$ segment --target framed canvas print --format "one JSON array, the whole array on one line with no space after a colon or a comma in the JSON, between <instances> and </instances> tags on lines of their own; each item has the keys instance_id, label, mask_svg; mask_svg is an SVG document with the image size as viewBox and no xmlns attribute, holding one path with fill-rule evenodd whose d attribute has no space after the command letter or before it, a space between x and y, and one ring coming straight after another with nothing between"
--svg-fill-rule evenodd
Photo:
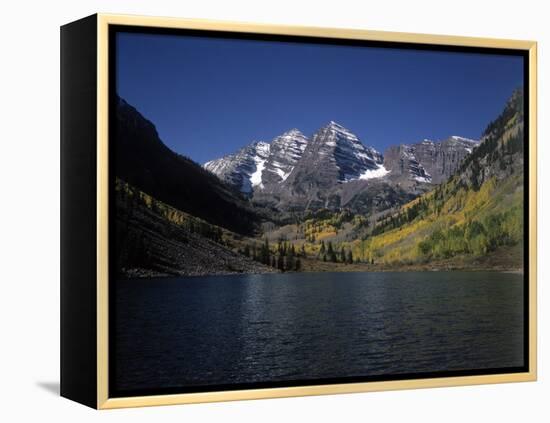
<instances>
[{"instance_id":1,"label":"framed canvas print","mask_svg":"<svg viewBox=\"0 0 550 423\"><path fill-rule=\"evenodd\" d=\"M95 408L108 408L536 380L536 42L319 28L274 26L162 18L94 15L61 27L61 395Z\"/></svg>"}]
</instances>

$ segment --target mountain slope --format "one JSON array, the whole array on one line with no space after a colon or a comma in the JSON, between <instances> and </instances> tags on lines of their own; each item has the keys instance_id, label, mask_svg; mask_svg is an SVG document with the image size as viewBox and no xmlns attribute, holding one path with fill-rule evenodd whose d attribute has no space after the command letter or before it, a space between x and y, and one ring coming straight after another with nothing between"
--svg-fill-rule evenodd
<instances>
[{"instance_id":1,"label":"mountain slope","mask_svg":"<svg viewBox=\"0 0 550 423\"><path fill-rule=\"evenodd\" d=\"M140 114L137 110L122 99L118 99L114 142L114 167L117 177L162 201L176 208L239 233L251 234L261 219L245 198L211 173L193 161L170 150L160 139L154 125Z\"/></svg>"},{"instance_id":2,"label":"mountain slope","mask_svg":"<svg viewBox=\"0 0 550 423\"><path fill-rule=\"evenodd\" d=\"M400 211L387 217L379 222L369 239L352 243L356 252L366 260L389 264L400 264L448 259L451 264L467 257L484 257L500 248L520 246L523 239L523 147L524 143L523 128L523 93L518 89L507 103L501 115L487 127L479 145L462 163L456 173L445 183L402 207ZM510 265L520 268L522 263L521 247Z\"/></svg>"}]
</instances>

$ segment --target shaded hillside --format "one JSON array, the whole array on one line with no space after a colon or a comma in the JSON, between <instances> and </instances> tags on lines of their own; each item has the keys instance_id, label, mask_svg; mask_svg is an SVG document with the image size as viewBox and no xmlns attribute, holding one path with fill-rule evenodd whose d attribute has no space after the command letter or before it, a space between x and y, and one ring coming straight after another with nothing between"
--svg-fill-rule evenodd
<instances>
[{"instance_id":1,"label":"shaded hillside","mask_svg":"<svg viewBox=\"0 0 550 423\"><path fill-rule=\"evenodd\" d=\"M124 277L130 277L170 275L189 276L242 273L267 273L275 271L235 251L242 238L238 235L167 205L120 180L116 181L115 198L117 210L115 227L116 259L117 274Z\"/></svg>"},{"instance_id":2,"label":"shaded hillside","mask_svg":"<svg viewBox=\"0 0 550 423\"><path fill-rule=\"evenodd\" d=\"M366 261L390 264L405 264L444 260L450 265L470 257L484 257L500 249L520 245L523 239L523 205L524 195L523 162L523 93L519 89L513 95L498 118L487 127L480 144L463 162L458 171L445 183L402 207L400 211L385 218L376 225L368 239L354 241L350 245L356 255ZM521 250L518 250L515 266L520 267L522 260Z\"/></svg>"},{"instance_id":3,"label":"shaded hillside","mask_svg":"<svg viewBox=\"0 0 550 423\"><path fill-rule=\"evenodd\" d=\"M116 118L114 159L116 176L158 199L178 209L200 217L210 222L240 233L249 234L254 232L260 219L244 197L221 181L214 175L193 161L170 150L160 139L154 125L140 114L137 110L122 99L118 99Z\"/></svg>"}]
</instances>

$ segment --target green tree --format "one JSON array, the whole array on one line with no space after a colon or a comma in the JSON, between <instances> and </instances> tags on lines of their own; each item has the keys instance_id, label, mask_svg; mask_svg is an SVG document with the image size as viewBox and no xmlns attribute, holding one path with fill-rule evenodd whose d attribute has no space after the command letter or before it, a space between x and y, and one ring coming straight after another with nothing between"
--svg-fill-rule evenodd
<instances>
[{"instance_id":1,"label":"green tree","mask_svg":"<svg viewBox=\"0 0 550 423\"><path fill-rule=\"evenodd\" d=\"M331 262L336 262L337 260L337 258L332 245L331 241L330 240L328 243L327 253L328 257Z\"/></svg>"},{"instance_id":2,"label":"green tree","mask_svg":"<svg viewBox=\"0 0 550 423\"><path fill-rule=\"evenodd\" d=\"M419 253L423 256L427 256L431 255L432 251L432 245L430 239L427 239L420 242L419 241L418 247Z\"/></svg>"},{"instance_id":3,"label":"green tree","mask_svg":"<svg viewBox=\"0 0 550 423\"><path fill-rule=\"evenodd\" d=\"M284 259L283 255L279 255L277 261L277 267L280 271L284 271L285 270L284 263Z\"/></svg>"},{"instance_id":4,"label":"green tree","mask_svg":"<svg viewBox=\"0 0 550 423\"><path fill-rule=\"evenodd\" d=\"M264 264L269 265L270 263L270 248L268 239L266 237L262 246L260 250L260 262Z\"/></svg>"}]
</instances>

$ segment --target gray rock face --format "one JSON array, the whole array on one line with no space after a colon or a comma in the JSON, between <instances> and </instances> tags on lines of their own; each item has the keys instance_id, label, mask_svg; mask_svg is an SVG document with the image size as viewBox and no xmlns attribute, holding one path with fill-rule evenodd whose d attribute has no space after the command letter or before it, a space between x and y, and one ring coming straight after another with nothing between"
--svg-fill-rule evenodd
<instances>
[{"instance_id":1,"label":"gray rock face","mask_svg":"<svg viewBox=\"0 0 550 423\"><path fill-rule=\"evenodd\" d=\"M432 183L432 176L426 170L416 157L414 146L406 145L400 145L398 146L392 146L387 149L384 156L384 165L391 173L391 178L402 183L412 183L416 182L427 183Z\"/></svg>"},{"instance_id":2,"label":"gray rock face","mask_svg":"<svg viewBox=\"0 0 550 423\"><path fill-rule=\"evenodd\" d=\"M478 141L456 136L453 136L445 140L438 142L427 140L414 144L394 146L388 148L384 155L384 165L391 173L391 178L404 185L413 185L419 183L439 184L447 180L451 175L455 173L463 159L471 153L478 146Z\"/></svg>"}]
</instances>

